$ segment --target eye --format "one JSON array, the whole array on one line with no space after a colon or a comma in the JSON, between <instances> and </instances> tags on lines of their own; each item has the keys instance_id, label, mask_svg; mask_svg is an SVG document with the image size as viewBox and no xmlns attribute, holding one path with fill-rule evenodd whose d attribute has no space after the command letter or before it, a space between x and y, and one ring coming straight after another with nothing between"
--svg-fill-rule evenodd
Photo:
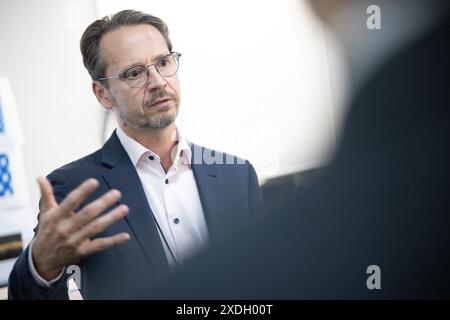
<instances>
[{"instance_id":1,"label":"eye","mask_svg":"<svg viewBox=\"0 0 450 320\"><path fill-rule=\"evenodd\" d=\"M124 74L124 78L131 80L136 79L141 77L145 71L145 67L141 66L137 66L127 70Z\"/></svg>"},{"instance_id":2,"label":"eye","mask_svg":"<svg viewBox=\"0 0 450 320\"><path fill-rule=\"evenodd\" d=\"M162 67L166 67L171 64L171 59L170 61L171 56L166 57L162 58L161 58L158 63L159 66Z\"/></svg>"}]
</instances>

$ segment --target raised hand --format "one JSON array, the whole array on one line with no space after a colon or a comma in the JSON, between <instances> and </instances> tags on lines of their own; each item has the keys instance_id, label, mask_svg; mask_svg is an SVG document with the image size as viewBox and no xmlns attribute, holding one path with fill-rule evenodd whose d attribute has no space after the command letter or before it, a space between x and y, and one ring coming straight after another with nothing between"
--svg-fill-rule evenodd
<instances>
[{"instance_id":1,"label":"raised hand","mask_svg":"<svg viewBox=\"0 0 450 320\"><path fill-rule=\"evenodd\" d=\"M65 266L78 263L82 259L94 253L128 241L130 237L128 233L122 233L108 237L89 240L94 236L104 230L112 224L126 216L128 212L128 206L120 205L98 218L101 213L120 199L121 193L117 190L111 190L96 200L85 206L78 212L73 211L100 185L96 179L88 179L75 189L58 205L55 199L51 184L46 178L40 177L37 180L41 193L41 211L38 231L33 243L32 256L34 265L40 276L48 281L55 278Z\"/></svg>"}]
</instances>

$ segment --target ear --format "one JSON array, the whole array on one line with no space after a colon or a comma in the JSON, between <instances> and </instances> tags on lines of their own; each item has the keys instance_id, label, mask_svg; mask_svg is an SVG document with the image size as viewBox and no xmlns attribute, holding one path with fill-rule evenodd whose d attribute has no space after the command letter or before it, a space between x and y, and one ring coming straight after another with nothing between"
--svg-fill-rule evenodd
<instances>
[{"instance_id":1,"label":"ear","mask_svg":"<svg viewBox=\"0 0 450 320\"><path fill-rule=\"evenodd\" d=\"M92 89L97 99L102 106L106 109L110 110L112 109L114 104L113 101L112 97L108 89L103 86L100 82L101 81L93 81L92 84Z\"/></svg>"}]
</instances>

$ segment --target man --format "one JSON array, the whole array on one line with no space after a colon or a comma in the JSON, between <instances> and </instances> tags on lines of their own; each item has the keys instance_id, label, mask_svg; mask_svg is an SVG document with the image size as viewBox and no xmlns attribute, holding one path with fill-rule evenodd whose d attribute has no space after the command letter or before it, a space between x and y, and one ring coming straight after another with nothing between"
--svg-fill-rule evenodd
<instances>
[{"instance_id":1,"label":"man","mask_svg":"<svg viewBox=\"0 0 450 320\"><path fill-rule=\"evenodd\" d=\"M85 299L123 298L124 289L136 286L145 279L155 278L190 259L202 248L223 234L230 223L241 225L255 213L262 213L264 206L255 171L249 162L210 150L187 142L175 125L180 101L180 90L177 72L181 54L173 52L166 25L161 19L141 12L127 10L94 22L84 32L80 45L84 63L92 78L92 90L103 107L114 112L117 118L118 128L100 150L54 171L46 178L38 179L42 194L38 227L34 240L18 259L10 276L9 291L11 299L67 299L66 278L75 269L74 277ZM65 268L75 264L76 268Z\"/></svg>"},{"instance_id":2,"label":"man","mask_svg":"<svg viewBox=\"0 0 450 320\"><path fill-rule=\"evenodd\" d=\"M448 138L450 134L450 92L447 87L450 82L450 18L448 1L398 0L394 1L314 0L312 4L341 40L346 51L355 90L340 145L335 159L316 184L305 193L297 192L264 221L251 226L225 243L218 244L158 286L150 284L134 294L141 298L240 299L398 299L450 298L450 204L449 200L450 179ZM381 10L381 31L366 28L367 7L377 4Z\"/></svg>"}]
</instances>

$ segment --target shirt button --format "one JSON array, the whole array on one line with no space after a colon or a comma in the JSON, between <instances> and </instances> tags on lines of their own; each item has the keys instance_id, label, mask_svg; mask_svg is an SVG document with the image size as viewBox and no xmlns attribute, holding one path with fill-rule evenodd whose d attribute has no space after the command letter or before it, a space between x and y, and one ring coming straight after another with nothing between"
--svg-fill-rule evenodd
<instances>
[{"instance_id":1,"label":"shirt button","mask_svg":"<svg viewBox=\"0 0 450 320\"><path fill-rule=\"evenodd\" d=\"M165 179L165 183L168 184L169 184L169 180L167 179Z\"/></svg>"},{"instance_id":2,"label":"shirt button","mask_svg":"<svg viewBox=\"0 0 450 320\"><path fill-rule=\"evenodd\" d=\"M177 218L176 218L172 221L176 224L178 224L180 220Z\"/></svg>"},{"instance_id":3,"label":"shirt button","mask_svg":"<svg viewBox=\"0 0 450 320\"><path fill-rule=\"evenodd\" d=\"M154 156L150 155L149 158L149 160L154 160Z\"/></svg>"}]
</instances>

